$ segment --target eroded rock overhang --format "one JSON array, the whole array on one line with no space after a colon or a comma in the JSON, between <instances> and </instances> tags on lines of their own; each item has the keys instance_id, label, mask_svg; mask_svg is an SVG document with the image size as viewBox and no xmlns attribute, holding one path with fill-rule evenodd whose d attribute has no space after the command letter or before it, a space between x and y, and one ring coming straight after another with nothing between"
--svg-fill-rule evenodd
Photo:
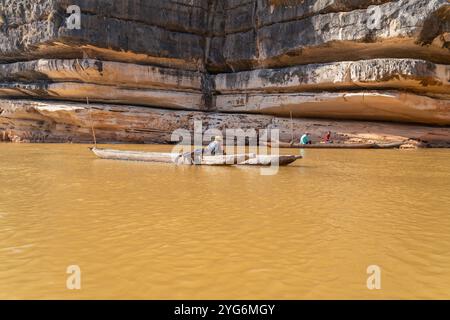
<instances>
[{"instance_id":1,"label":"eroded rock overhang","mask_svg":"<svg viewBox=\"0 0 450 320\"><path fill-rule=\"evenodd\" d=\"M84 103L48 101L24 100L3 100L0 109L0 128L6 128L0 131L0 141L29 142L92 143L91 125L94 120L97 141L104 143L173 143L172 134L179 129L187 130L193 136L195 123L202 123L204 131L211 130L223 131L237 129L244 133L249 130L255 130L259 134L277 129L281 141L290 141L293 135L298 137L305 132L311 132L316 140L327 131L333 131L333 140L338 143L381 142L403 142L412 146L449 147L450 133L449 128L402 123L320 119L292 119L274 116L236 113L205 112L107 104L99 104L93 103L88 106Z\"/></svg>"},{"instance_id":2,"label":"eroded rock overhang","mask_svg":"<svg viewBox=\"0 0 450 320\"><path fill-rule=\"evenodd\" d=\"M316 118L351 120L406 122L450 126L450 6L447 0L301 0L170 0L139 1L135 0L108 1L102 0L50 0L22 1L8 0L0 3L0 83L1 109L6 110L12 99L49 100L84 102L87 98L93 103L108 105L140 106L187 112L199 112L242 115L257 122L257 114L279 117ZM81 9L81 29L69 29L65 22L67 5L78 4ZM3 121L1 130L11 129L18 120Z\"/></svg>"}]
</instances>

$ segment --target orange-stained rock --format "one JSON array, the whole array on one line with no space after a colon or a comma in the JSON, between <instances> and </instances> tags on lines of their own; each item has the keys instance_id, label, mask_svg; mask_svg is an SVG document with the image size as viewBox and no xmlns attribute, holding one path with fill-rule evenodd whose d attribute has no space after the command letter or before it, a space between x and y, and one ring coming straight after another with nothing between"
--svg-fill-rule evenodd
<instances>
[{"instance_id":1,"label":"orange-stained rock","mask_svg":"<svg viewBox=\"0 0 450 320\"><path fill-rule=\"evenodd\" d=\"M213 113L167 110L133 106L93 104L88 108L85 104L61 102L39 102L27 100L0 100L0 140L20 142L92 142L91 124L95 126L96 139L100 142L145 143L170 143L172 134L175 130L185 129L193 133L195 120L203 122L203 130L216 129L223 131L227 129L255 129L259 131L266 129L280 129L280 141L289 142L292 134L298 138L306 131L312 132L313 140L319 140L328 130L332 131L334 142L394 142L411 140L412 145L423 144L430 146L450 146L450 128L444 128L407 124L399 124L383 122L336 121L321 119L291 119L262 115Z\"/></svg>"},{"instance_id":2,"label":"orange-stained rock","mask_svg":"<svg viewBox=\"0 0 450 320\"><path fill-rule=\"evenodd\" d=\"M216 107L219 112L241 112L263 114L269 114L286 117L292 115L297 117L369 120L422 123L438 125L450 125L450 99L438 99L397 91L347 91L345 92L322 92L269 94L261 93L219 95L216 99Z\"/></svg>"}]
</instances>

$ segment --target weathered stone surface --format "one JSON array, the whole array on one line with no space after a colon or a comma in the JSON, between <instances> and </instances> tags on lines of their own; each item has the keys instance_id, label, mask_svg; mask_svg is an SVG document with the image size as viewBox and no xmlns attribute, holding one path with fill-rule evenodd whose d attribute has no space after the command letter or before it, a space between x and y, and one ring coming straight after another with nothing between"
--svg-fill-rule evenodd
<instances>
[{"instance_id":1,"label":"weathered stone surface","mask_svg":"<svg viewBox=\"0 0 450 320\"><path fill-rule=\"evenodd\" d=\"M225 1L213 0L209 2L209 6L208 11L209 9L208 20L208 27L207 32L208 36L213 36L213 35L217 36L219 35L223 36L225 31L225 24L226 14L225 5Z\"/></svg>"},{"instance_id":2,"label":"weathered stone surface","mask_svg":"<svg viewBox=\"0 0 450 320\"><path fill-rule=\"evenodd\" d=\"M180 31L174 31L175 27L171 26L175 19L168 20L164 16L164 10L150 15L144 13L153 9L141 1L130 1L130 7L134 12L123 11L125 7L123 1L111 6L112 2L97 0L87 5L88 1L80 1L89 9L81 15L81 29L68 29L65 22L65 10L67 1L47 0L41 0L33 6L33 1L23 1L28 9L22 7L15 1L6 1L6 7L13 12L12 16L5 19L0 36L0 60L9 61L26 60L43 57L74 58L81 58L87 55L94 58L132 62L143 62L167 66L174 66L187 69L197 70L201 67L204 56L204 39L203 35L207 30L202 27L200 34L190 33L180 26L204 19L196 19L192 12L187 11L185 15L179 18ZM171 8L177 12L183 12L174 1ZM25 9L13 11L16 7L7 5L13 3ZM161 26L163 21L155 22L156 18L166 20L165 26ZM105 16L105 6L110 9ZM196 9L191 5L191 10L204 9L200 7ZM13 20L12 25L8 25L8 20ZM30 13L22 15L22 10ZM101 14L92 14L97 11Z\"/></svg>"},{"instance_id":3,"label":"weathered stone surface","mask_svg":"<svg viewBox=\"0 0 450 320\"><path fill-rule=\"evenodd\" d=\"M149 66L86 59L66 60L42 60L31 61L0 65L0 95L6 97L28 97L50 99L84 101L88 98L93 102L116 103L153 106L180 109L204 110L206 105L203 90L205 77L202 73Z\"/></svg>"},{"instance_id":4,"label":"weathered stone surface","mask_svg":"<svg viewBox=\"0 0 450 320\"><path fill-rule=\"evenodd\" d=\"M149 89L131 89L101 85L85 83L63 82L57 83L44 83L36 84L10 83L0 84L0 96L7 97L29 97L39 99L50 99L76 101L86 101L87 97L91 101L107 103L114 103L139 105L161 107L175 109L204 110L205 106L202 93L198 93Z\"/></svg>"},{"instance_id":5,"label":"weathered stone surface","mask_svg":"<svg viewBox=\"0 0 450 320\"><path fill-rule=\"evenodd\" d=\"M208 42L209 45L206 56L206 63L208 71L212 73L218 73L223 72L228 70L232 70L230 66L227 66L227 63L223 54L223 50L225 43L225 37L211 37Z\"/></svg>"},{"instance_id":6,"label":"weathered stone surface","mask_svg":"<svg viewBox=\"0 0 450 320\"><path fill-rule=\"evenodd\" d=\"M23 1L15 1L7 0L0 3L0 10L2 17L2 24L1 28L3 32L11 28L16 28L21 25L41 20L46 20L50 16L52 12L57 12L59 6L57 1L45 0Z\"/></svg>"},{"instance_id":7,"label":"weathered stone surface","mask_svg":"<svg viewBox=\"0 0 450 320\"><path fill-rule=\"evenodd\" d=\"M63 9L71 5L77 5L81 8L82 12L95 15L123 20L130 20L156 26L173 31L178 31L202 35L206 33L207 29L208 9L208 0L153 0L149 1L135 0L109 1L111 0L58 0L59 6Z\"/></svg>"},{"instance_id":8,"label":"weathered stone surface","mask_svg":"<svg viewBox=\"0 0 450 320\"><path fill-rule=\"evenodd\" d=\"M5 0L0 3L0 65L0 127L3 131L3 140L56 141L88 141L90 136L85 103L65 103L90 99L99 120L100 140L112 142L167 142L167 130L188 127L193 117L201 117L207 126L224 128L230 126L261 129L279 126L286 138L290 135L290 121L280 117L299 117L340 119L339 121L294 119L295 135L307 129L314 133L331 128L342 141L399 138L437 137L440 142L448 140L448 128L429 128L420 126L343 121L344 119L426 123L436 125L450 125L449 91L450 39L450 5L447 0L158 0L151 1L133 0ZM82 30L69 30L65 22L67 5L79 4L82 11ZM52 99L60 102L36 102L42 99ZM31 99L13 101L10 97ZM162 109L136 107L148 106Z\"/></svg>"},{"instance_id":9,"label":"weathered stone surface","mask_svg":"<svg viewBox=\"0 0 450 320\"><path fill-rule=\"evenodd\" d=\"M401 59L376 59L372 60L348 61L334 63L304 65L280 69L264 69L215 75L215 89L220 93L265 92L287 92L349 90L372 89L400 89L427 94L441 94L450 96L450 66L434 64L423 60Z\"/></svg>"},{"instance_id":10,"label":"weathered stone surface","mask_svg":"<svg viewBox=\"0 0 450 320\"><path fill-rule=\"evenodd\" d=\"M249 1L241 1L240 5L232 8L228 8L226 12L225 29L226 34L241 32L246 32L255 28L256 20L257 19L256 15L257 5L256 0Z\"/></svg>"},{"instance_id":11,"label":"weathered stone surface","mask_svg":"<svg viewBox=\"0 0 450 320\"><path fill-rule=\"evenodd\" d=\"M288 117L291 111L294 117L311 117L343 119L352 119L396 121L424 123L440 125L450 125L450 100L435 99L417 95L392 91L380 91L354 92L343 92L297 93L271 94L250 94L218 95L216 105L218 112L239 112L269 114Z\"/></svg>"},{"instance_id":12,"label":"weathered stone surface","mask_svg":"<svg viewBox=\"0 0 450 320\"><path fill-rule=\"evenodd\" d=\"M261 67L275 67L313 63L379 58L405 58L424 59L438 63L445 63L450 64L450 57L448 45L445 35L450 29L450 4L445 0L400 0L349 12L330 13L314 15L302 19L270 24L257 29L251 41L249 31L245 32L245 37L240 33L231 34L226 36L224 48L215 48L223 53L223 59L232 71ZM225 66L211 65L213 71Z\"/></svg>"},{"instance_id":13,"label":"weathered stone surface","mask_svg":"<svg viewBox=\"0 0 450 320\"><path fill-rule=\"evenodd\" d=\"M343 12L347 12L359 9L366 9L373 5L378 5L390 2L395 2L399 0L284 0L254 0L257 1L258 14L258 25L259 27L287 21L298 20L315 15L322 14Z\"/></svg>"},{"instance_id":14,"label":"weathered stone surface","mask_svg":"<svg viewBox=\"0 0 450 320\"><path fill-rule=\"evenodd\" d=\"M226 11L225 30L226 34L249 31L249 30L277 23L302 19L316 15L329 13L346 12L359 9L365 9L372 5L379 5L392 0L292 0L288 1L266 0L243 0L241 1L224 1L226 4Z\"/></svg>"},{"instance_id":15,"label":"weathered stone surface","mask_svg":"<svg viewBox=\"0 0 450 320\"><path fill-rule=\"evenodd\" d=\"M204 129L215 128L222 130L226 128L264 128L270 125L272 117L268 116L227 115L211 113L184 111L178 111L130 106L91 104L89 108L84 104L61 102L39 102L22 100L0 100L0 136L5 140L24 140L44 142L92 142L91 123L91 116L95 127L96 136L99 142L166 143L171 142L171 136L174 131L180 129L185 129L192 132L194 128L194 120L203 121Z\"/></svg>"},{"instance_id":16,"label":"weathered stone surface","mask_svg":"<svg viewBox=\"0 0 450 320\"><path fill-rule=\"evenodd\" d=\"M96 135L99 142L150 143L170 143L173 131L179 129L185 129L193 133L194 120L203 122L203 130L216 129L221 130L239 128L244 130L253 129L259 130L268 129L279 129L281 141L288 142L291 138L292 133L296 138L306 131L312 132L313 140L323 136L326 131L332 130L334 142L379 142L412 140L425 142L431 146L450 146L450 128L441 128L413 125L373 122L335 121L312 119L289 119L270 116L239 114L210 113L183 111L173 111L132 106L92 104L90 109L84 104L59 102L40 102L23 100L0 100L0 140L6 141L27 142L92 142L91 125L94 124Z\"/></svg>"},{"instance_id":17,"label":"weathered stone surface","mask_svg":"<svg viewBox=\"0 0 450 320\"><path fill-rule=\"evenodd\" d=\"M33 59L41 57L78 58L88 55L93 58L155 64L194 70L203 69L206 55L207 67L212 71L249 69L253 67L269 67L311 63L365 59L381 57L417 58L444 63L450 63L446 33L449 29L449 6L446 0L404 0L388 2L384 0L353 0L287 1L288 6L278 5L286 2L269 0L215 1L149 1L127 0L119 1L55 0L21 1L7 0L0 5L0 11L4 11L5 20L0 37L0 59L8 61ZM65 8L70 4L80 4L83 13L81 30L68 30L65 25ZM370 22L380 14L380 24ZM221 38L214 37L222 33L228 35Z\"/></svg>"},{"instance_id":18,"label":"weathered stone surface","mask_svg":"<svg viewBox=\"0 0 450 320\"><path fill-rule=\"evenodd\" d=\"M208 8L208 0L189 1L157 0L148 1L132 0L113 1L107 0L49 0L15 1L7 0L0 3L0 10L6 18L8 27L11 28L26 24L35 21L47 19L49 15L56 13L61 17L66 16L66 8L72 5L78 5L84 13L98 16L125 20L129 20L157 26L171 30L201 34L205 34L207 20Z\"/></svg>"},{"instance_id":19,"label":"weathered stone surface","mask_svg":"<svg viewBox=\"0 0 450 320\"><path fill-rule=\"evenodd\" d=\"M43 81L50 82L59 82L64 81L92 83L97 84L114 85L129 88L163 88L169 90L184 90L201 92L202 88L203 74L196 72L150 66L90 59L59 60L55 59L41 59L24 62L20 62L8 64L0 64L0 82L39 82Z\"/></svg>"}]
</instances>

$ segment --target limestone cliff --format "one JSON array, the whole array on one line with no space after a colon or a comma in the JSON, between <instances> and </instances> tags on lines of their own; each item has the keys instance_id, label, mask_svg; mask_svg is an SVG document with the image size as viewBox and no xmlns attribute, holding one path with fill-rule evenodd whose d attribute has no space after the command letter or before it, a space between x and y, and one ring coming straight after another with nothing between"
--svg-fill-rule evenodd
<instances>
[{"instance_id":1,"label":"limestone cliff","mask_svg":"<svg viewBox=\"0 0 450 320\"><path fill-rule=\"evenodd\" d=\"M93 119L97 139L102 142L139 143L171 143L171 135L176 130L182 128L194 132L194 121L202 121L204 130L215 129L221 130L232 129L240 129L244 130L255 129L256 131L278 129L281 141L289 141L292 134L299 137L303 133L308 131L312 133L313 139L318 139L331 129L334 142L350 143L369 142L392 142L405 141L406 145L419 146L447 146L450 139L449 128L364 121L313 119L293 119L264 115L238 114L172 110L155 108L106 104L91 104L89 107L85 104L70 102L59 102L24 100L4 100L0 109L0 127L6 128L0 132L0 141L29 142L63 142L86 143L92 142L91 124Z\"/></svg>"},{"instance_id":2,"label":"limestone cliff","mask_svg":"<svg viewBox=\"0 0 450 320\"><path fill-rule=\"evenodd\" d=\"M150 0L3 0L0 4L0 139L7 141L89 141L89 126L85 119L86 107L82 105L88 97L94 107L95 124L101 142L169 142L168 132L180 128L192 129L193 118L201 118L207 127L240 127L262 129L278 125L285 140L291 139L289 116L293 115L295 136L307 129L319 136L327 128L335 130L336 140L351 141L413 139L441 146L450 143L450 4L447 0ZM76 4L81 8L80 29L69 27L67 7Z\"/></svg>"}]
</instances>

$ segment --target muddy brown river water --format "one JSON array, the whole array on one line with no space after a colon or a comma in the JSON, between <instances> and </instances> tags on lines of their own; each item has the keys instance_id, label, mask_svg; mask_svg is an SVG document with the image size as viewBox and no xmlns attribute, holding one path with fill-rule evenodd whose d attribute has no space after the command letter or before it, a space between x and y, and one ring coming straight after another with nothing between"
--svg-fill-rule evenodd
<instances>
[{"instance_id":1,"label":"muddy brown river water","mask_svg":"<svg viewBox=\"0 0 450 320\"><path fill-rule=\"evenodd\" d=\"M205 299L243 299L450 298L450 150L305 150L304 159L282 169L275 176L262 176L256 167L195 167L113 161L96 159L84 145L32 145L0 144L0 298L46 298ZM369 290L366 285L367 269L372 264L381 268L381 290ZM81 270L81 290L66 289L67 268L76 264ZM121 149L168 151L170 146L117 146Z\"/></svg>"}]
</instances>

